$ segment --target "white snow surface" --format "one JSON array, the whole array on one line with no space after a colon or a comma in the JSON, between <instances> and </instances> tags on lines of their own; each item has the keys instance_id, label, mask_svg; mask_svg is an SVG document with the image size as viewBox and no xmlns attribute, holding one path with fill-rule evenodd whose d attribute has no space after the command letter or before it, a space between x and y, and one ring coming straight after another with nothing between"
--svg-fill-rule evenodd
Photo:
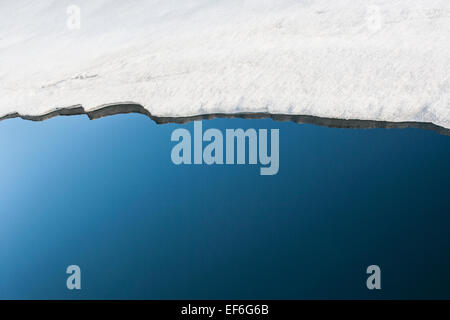
<instances>
[{"instance_id":1,"label":"white snow surface","mask_svg":"<svg viewBox=\"0 0 450 320\"><path fill-rule=\"evenodd\" d=\"M57 108L81 105L89 111L105 105L129 102L141 104L156 116L188 116L212 113L265 112L276 114L294 114L346 119L431 122L450 129L450 1L444 0L72 0L0 0L0 116L16 112L25 115L40 115ZM66 11L71 4L81 8L81 29L68 28L67 20L74 17Z\"/></svg>"}]
</instances>

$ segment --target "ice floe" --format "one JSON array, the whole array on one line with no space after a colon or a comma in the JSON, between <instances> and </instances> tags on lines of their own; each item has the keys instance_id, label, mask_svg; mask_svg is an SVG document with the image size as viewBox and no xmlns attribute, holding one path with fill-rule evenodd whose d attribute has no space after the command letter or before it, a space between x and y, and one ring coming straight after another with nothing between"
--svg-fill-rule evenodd
<instances>
[{"instance_id":1,"label":"ice floe","mask_svg":"<svg viewBox=\"0 0 450 320\"><path fill-rule=\"evenodd\" d=\"M134 103L144 106L151 115L161 117L181 117L217 113L262 113L315 116L329 118L403 122L430 122L450 129L450 2L446 0L149 0L120 1L114 0L31 1L0 1L0 117L10 114L41 115L56 109L80 105L89 112L107 104Z\"/></svg>"}]
</instances>

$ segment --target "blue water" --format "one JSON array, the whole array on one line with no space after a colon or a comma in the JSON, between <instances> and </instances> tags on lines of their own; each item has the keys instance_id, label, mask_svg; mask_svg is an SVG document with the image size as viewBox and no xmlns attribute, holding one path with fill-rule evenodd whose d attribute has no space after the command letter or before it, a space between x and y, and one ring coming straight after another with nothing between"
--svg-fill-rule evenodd
<instances>
[{"instance_id":1,"label":"blue water","mask_svg":"<svg viewBox=\"0 0 450 320\"><path fill-rule=\"evenodd\" d=\"M159 126L141 115L121 115L92 121L84 117L57 118L40 123L12 120L0 122L0 298L17 299L125 298L130 299L226 299L403 298L450 298L450 137L418 129L374 130L334 129L265 120L219 120L203 121L204 128L280 128L280 170L277 176L259 176L259 166L175 166L171 161L171 132L177 128L193 129L193 124ZM77 264L82 268L82 291L69 291L66 287L66 266ZM366 267L373 264L380 265L382 290L370 292L366 287Z\"/></svg>"}]
</instances>

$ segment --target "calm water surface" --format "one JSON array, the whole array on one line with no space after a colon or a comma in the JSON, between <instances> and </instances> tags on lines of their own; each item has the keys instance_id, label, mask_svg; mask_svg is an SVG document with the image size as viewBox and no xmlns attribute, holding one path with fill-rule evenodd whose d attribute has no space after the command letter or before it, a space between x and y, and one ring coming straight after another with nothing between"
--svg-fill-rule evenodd
<instances>
[{"instance_id":1,"label":"calm water surface","mask_svg":"<svg viewBox=\"0 0 450 320\"><path fill-rule=\"evenodd\" d=\"M0 122L0 298L44 298L211 299L383 298L450 298L450 137L418 129L372 130L334 129L268 120L219 120L203 121L204 128L280 128L280 170L277 176L259 176L259 166L174 166L170 157L172 146L170 135L175 128L187 128L192 132L193 124L159 126L145 117L137 115L121 115L92 121L84 117L56 118L45 122L34 123L16 119ZM382 291L374 292L366 289L366 267L373 264L381 265L382 273ZM82 268L82 291L75 292L66 289L66 267L73 263Z\"/></svg>"}]
</instances>

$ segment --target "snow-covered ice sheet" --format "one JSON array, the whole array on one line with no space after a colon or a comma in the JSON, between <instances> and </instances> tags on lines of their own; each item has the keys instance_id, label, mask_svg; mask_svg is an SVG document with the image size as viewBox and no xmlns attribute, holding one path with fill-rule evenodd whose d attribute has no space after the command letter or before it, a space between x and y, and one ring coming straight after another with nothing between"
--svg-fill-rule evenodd
<instances>
[{"instance_id":1,"label":"snow-covered ice sheet","mask_svg":"<svg viewBox=\"0 0 450 320\"><path fill-rule=\"evenodd\" d=\"M446 0L127 0L18 0L12 1L0 0L0 116L17 112L23 115L40 115L52 109L80 105L89 111L106 104L133 102L144 106L152 115L172 117L214 113L264 112L278 114L293 114L346 119L431 122L450 129L450 1ZM78 30L77 7L81 10Z\"/></svg>"}]
</instances>

